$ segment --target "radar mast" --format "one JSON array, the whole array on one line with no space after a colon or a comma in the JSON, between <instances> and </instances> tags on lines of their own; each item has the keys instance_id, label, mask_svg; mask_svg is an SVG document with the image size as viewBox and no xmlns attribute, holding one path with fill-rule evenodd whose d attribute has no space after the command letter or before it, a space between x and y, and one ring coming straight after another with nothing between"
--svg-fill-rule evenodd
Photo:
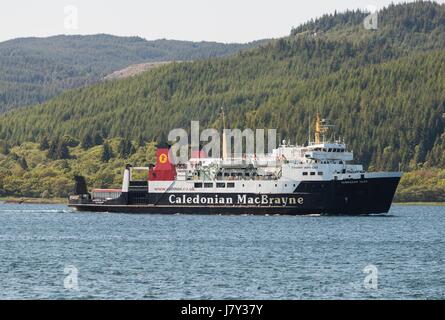
<instances>
[{"instance_id":1,"label":"radar mast","mask_svg":"<svg viewBox=\"0 0 445 320\"><path fill-rule=\"evenodd\" d=\"M322 143L322 140L321 138L323 135L323 143L325 139L325 135L328 131L330 126L326 124L326 120L321 118L319 113L318 111L316 115L315 128L315 144L319 144Z\"/></svg>"}]
</instances>

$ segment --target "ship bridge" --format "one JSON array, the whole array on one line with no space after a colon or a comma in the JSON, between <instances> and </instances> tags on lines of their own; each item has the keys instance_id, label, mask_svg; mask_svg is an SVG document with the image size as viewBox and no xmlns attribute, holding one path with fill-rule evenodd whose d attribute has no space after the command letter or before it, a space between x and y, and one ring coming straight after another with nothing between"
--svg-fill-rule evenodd
<instances>
[{"instance_id":1,"label":"ship bridge","mask_svg":"<svg viewBox=\"0 0 445 320\"><path fill-rule=\"evenodd\" d=\"M303 147L302 146L282 145L278 148L274 150L272 156L284 160L306 163L310 161L320 162L324 162L324 161L345 163L353 160L353 152L346 149L346 145L337 141L336 143L325 143L313 144Z\"/></svg>"},{"instance_id":2,"label":"ship bridge","mask_svg":"<svg viewBox=\"0 0 445 320\"><path fill-rule=\"evenodd\" d=\"M303 163L315 162L316 163L333 163L344 164L349 161L353 161L353 152L347 150L346 144L341 141L330 142L326 140L326 134L332 126L327 124L325 119L321 119L319 114L317 113L315 124L315 142L309 142L307 146L294 146L289 144L288 145L284 139L281 146L273 151L273 156L281 159Z\"/></svg>"},{"instance_id":3,"label":"ship bridge","mask_svg":"<svg viewBox=\"0 0 445 320\"><path fill-rule=\"evenodd\" d=\"M353 151L347 151L345 144L339 143L323 143L321 144L314 144L303 149L302 154L306 159L319 160L321 161L326 160L338 160L346 162L353 160Z\"/></svg>"}]
</instances>

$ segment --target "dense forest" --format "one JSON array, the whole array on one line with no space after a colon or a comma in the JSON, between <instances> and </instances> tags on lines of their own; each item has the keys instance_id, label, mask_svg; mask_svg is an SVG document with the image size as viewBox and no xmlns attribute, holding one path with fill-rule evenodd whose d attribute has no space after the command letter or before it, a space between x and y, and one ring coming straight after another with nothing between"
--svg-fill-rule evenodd
<instances>
[{"instance_id":1,"label":"dense forest","mask_svg":"<svg viewBox=\"0 0 445 320\"><path fill-rule=\"evenodd\" d=\"M127 163L144 165L155 160L155 144L149 144L139 145L128 140L114 139L107 141L101 146L92 146L80 144L71 138L58 141L48 141L48 144L25 143L20 146L16 146L6 151L7 155L0 154L0 196L5 195L49 198L56 197L66 197L73 189L73 174L81 174L87 176L89 185L97 187L120 187L122 182L122 171Z\"/></svg>"},{"instance_id":2,"label":"dense forest","mask_svg":"<svg viewBox=\"0 0 445 320\"><path fill-rule=\"evenodd\" d=\"M133 64L162 61L179 61L196 60L229 55L244 49L258 46L262 41L246 44L225 44L213 42L196 42L168 40L161 40L149 41L136 37L119 37L108 35L93 35L91 36L57 36L45 38L27 38L17 39L0 43L0 113L15 107L41 103L67 89L84 86L98 81L108 74Z\"/></svg>"},{"instance_id":3,"label":"dense forest","mask_svg":"<svg viewBox=\"0 0 445 320\"><path fill-rule=\"evenodd\" d=\"M104 186L102 180L77 164L85 153L94 158L101 170L118 170L103 156L113 149L114 163L122 164L136 154L146 154L147 143L164 140L171 128L189 128L191 120L201 120L201 127L221 128L220 109L224 107L229 128L278 128L280 137L303 145L307 140L308 129L317 110L336 125L335 134L342 137L354 151L356 159L372 170L396 170L411 171L402 183L398 198L405 201L424 199L443 200L445 193L445 181L442 170L445 165L445 5L429 2L417 2L400 5L392 5L379 12L379 30L366 30L363 25L364 12L356 11L328 15L293 29L290 36L269 42L256 49L239 52L233 56L186 63L174 63L128 79L103 82L84 88L69 91L43 104L11 111L0 117L0 137L4 149L0 179L0 189L7 194L29 194L14 183L4 184L13 178L15 169L31 177L48 172L43 168L61 165L65 166L63 178L77 171L90 176L94 186ZM23 147L41 145L41 153L47 157L45 166L30 165ZM119 139L128 142L113 148L109 148L109 143L117 144ZM138 157L142 165L151 159ZM20 190L11 190L13 185ZM31 194L41 194L39 190Z\"/></svg>"}]
</instances>

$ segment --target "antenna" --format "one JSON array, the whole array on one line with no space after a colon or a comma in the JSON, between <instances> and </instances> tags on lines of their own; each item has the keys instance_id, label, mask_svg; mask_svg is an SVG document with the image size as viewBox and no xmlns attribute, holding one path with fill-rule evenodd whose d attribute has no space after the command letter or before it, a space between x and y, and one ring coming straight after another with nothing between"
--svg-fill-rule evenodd
<instances>
[{"instance_id":1,"label":"antenna","mask_svg":"<svg viewBox=\"0 0 445 320\"><path fill-rule=\"evenodd\" d=\"M225 118L224 107L221 107L221 113L223 124L223 131L225 128Z\"/></svg>"},{"instance_id":2,"label":"antenna","mask_svg":"<svg viewBox=\"0 0 445 320\"><path fill-rule=\"evenodd\" d=\"M312 121L310 116L309 117L308 133L308 146L310 145L311 135L311 128L312 124L311 121Z\"/></svg>"}]
</instances>

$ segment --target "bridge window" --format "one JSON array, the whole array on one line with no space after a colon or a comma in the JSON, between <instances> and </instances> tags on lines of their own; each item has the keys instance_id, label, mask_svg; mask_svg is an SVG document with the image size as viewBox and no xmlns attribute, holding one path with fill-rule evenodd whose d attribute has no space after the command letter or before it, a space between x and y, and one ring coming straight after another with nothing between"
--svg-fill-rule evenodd
<instances>
[{"instance_id":1,"label":"bridge window","mask_svg":"<svg viewBox=\"0 0 445 320\"><path fill-rule=\"evenodd\" d=\"M225 188L226 187L225 183L217 183L216 186L218 188Z\"/></svg>"},{"instance_id":2,"label":"bridge window","mask_svg":"<svg viewBox=\"0 0 445 320\"><path fill-rule=\"evenodd\" d=\"M202 185L204 184L200 183L195 183L194 186L196 188L202 188Z\"/></svg>"},{"instance_id":3,"label":"bridge window","mask_svg":"<svg viewBox=\"0 0 445 320\"><path fill-rule=\"evenodd\" d=\"M235 183L227 183L227 188L234 188L235 187Z\"/></svg>"},{"instance_id":4,"label":"bridge window","mask_svg":"<svg viewBox=\"0 0 445 320\"><path fill-rule=\"evenodd\" d=\"M213 188L213 183L204 183L204 188Z\"/></svg>"},{"instance_id":5,"label":"bridge window","mask_svg":"<svg viewBox=\"0 0 445 320\"><path fill-rule=\"evenodd\" d=\"M303 172L303 174L302 172L303 176L307 176L308 174L308 172Z\"/></svg>"},{"instance_id":6,"label":"bridge window","mask_svg":"<svg viewBox=\"0 0 445 320\"><path fill-rule=\"evenodd\" d=\"M321 176L323 175L323 172L318 172L318 175Z\"/></svg>"},{"instance_id":7,"label":"bridge window","mask_svg":"<svg viewBox=\"0 0 445 320\"><path fill-rule=\"evenodd\" d=\"M315 172L310 172L311 177L312 176L315 176Z\"/></svg>"}]
</instances>

